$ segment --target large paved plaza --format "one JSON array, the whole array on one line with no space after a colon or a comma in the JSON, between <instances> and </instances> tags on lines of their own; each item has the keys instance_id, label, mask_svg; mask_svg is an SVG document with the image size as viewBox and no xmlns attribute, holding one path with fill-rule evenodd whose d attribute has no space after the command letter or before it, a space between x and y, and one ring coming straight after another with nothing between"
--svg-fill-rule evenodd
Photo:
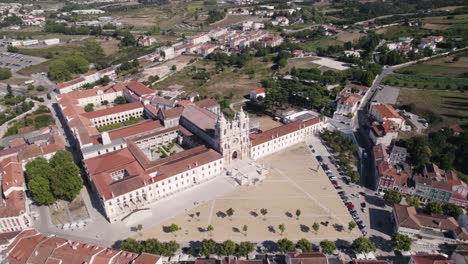
<instances>
[{"instance_id":1,"label":"large paved plaza","mask_svg":"<svg viewBox=\"0 0 468 264\"><path fill-rule=\"evenodd\" d=\"M169 240L174 239L180 242L198 240L210 237L218 241L229 239L236 241L248 240L252 241L277 240L284 236L294 241L304 237L314 241L325 239L352 239L359 236L360 231L356 229L351 232L347 230L348 224L352 219L324 172L318 166L317 160L304 143L289 148L277 154L270 156L260 161L270 170L265 180L255 186L242 186L213 200L204 203L172 218L167 219L160 224L146 228L134 236L138 239L155 238L162 240ZM176 234L168 232L168 226L173 223L177 224L181 228ZM316 234L311 227L314 222L321 224L319 230ZM225 216L227 208L231 208L235 211L232 217ZM278 227L281 223L285 225L285 232L281 235ZM215 231L209 232L205 231L208 225L212 225ZM302 213L297 220L295 213L298 208ZM269 212L263 217L261 213L263 207ZM243 231L243 225L247 225L247 232ZM199 212L199 217L195 216Z\"/></svg>"}]
</instances>

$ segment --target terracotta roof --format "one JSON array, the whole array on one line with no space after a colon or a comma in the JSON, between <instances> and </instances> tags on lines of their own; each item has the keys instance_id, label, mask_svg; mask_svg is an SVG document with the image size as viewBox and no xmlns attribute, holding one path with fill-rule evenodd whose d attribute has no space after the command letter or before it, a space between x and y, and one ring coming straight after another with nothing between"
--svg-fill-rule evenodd
<instances>
[{"instance_id":1,"label":"terracotta roof","mask_svg":"<svg viewBox=\"0 0 468 264\"><path fill-rule=\"evenodd\" d=\"M120 138L125 138L138 135L139 134L144 133L162 128L163 128L163 126L159 120L145 120L145 121L132 125L108 131L110 139L113 140Z\"/></svg>"},{"instance_id":2,"label":"terracotta roof","mask_svg":"<svg viewBox=\"0 0 468 264\"><path fill-rule=\"evenodd\" d=\"M379 163L388 160L388 154L386 150L386 147L382 144L378 144L380 145L375 145L373 148L373 154L376 165L378 166Z\"/></svg>"},{"instance_id":3,"label":"terracotta roof","mask_svg":"<svg viewBox=\"0 0 468 264\"><path fill-rule=\"evenodd\" d=\"M424 227L429 227L438 229L443 230L449 230L455 233L457 238L462 239L466 239L468 236L468 234L464 228L459 226L457 222L453 217L441 215L430 215L417 212L416 208L411 206L403 205L394 205L395 220L399 226L419 230Z\"/></svg>"},{"instance_id":4,"label":"terracotta roof","mask_svg":"<svg viewBox=\"0 0 468 264\"><path fill-rule=\"evenodd\" d=\"M448 128L451 128L454 132L461 133L464 131L463 128L462 128L457 124L453 124L455 125L452 125Z\"/></svg>"},{"instance_id":5,"label":"terracotta roof","mask_svg":"<svg viewBox=\"0 0 468 264\"><path fill-rule=\"evenodd\" d=\"M10 232L0 233L0 245L3 246L8 245L10 241L19 235L22 231L14 231Z\"/></svg>"},{"instance_id":6,"label":"terracotta roof","mask_svg":"<svg viewBox=\"0 0 468 264\"><path fill-rule=\"evenodd\" d=\"M119 84L110 85L106 86L96 87L92 89L80 90L76 90L63 95L62 97L68 97L72 99L81 99L96 96L99 94L97 93L108 94L115 93L124 91L125 87L124 85L119 83Z\"/></svg>"},{"instance_id":7,"label":"terracotta roof","mask_svg":"<svg viewBox=\"0 0 468 264\"><path fill-rule=\"evenodd\" d=\"M215 259L209 259L199 258L195 260L195 264L216 264L217 260Z\"/></svg>"},{"instance_id":8,"label":"terracotta roof","mask_svg":"<svg viewBox=\"0 0 468 264\"><path fill-rule=\"evenodd\" d=\"M88 159L84 161L86 167L89 173L92 175L111 170L122 165L129 164L136 160L128 149L127 147L123 149L96 157Z\"/></svg>"},{"instance_id":9,"label":"terracotta roof","mask_svg":"<svg viewBox=\"0 0 468 264\"><path fill-rule=\"evenodd\" d=\"M357 104L362 98L364 97L358 94L348 94L339 100L338 104L341 104L349 106L353 106Z\"/></svg>"},{"instance_id":10,"label":"terracotta roof","mask_svg":"<svg viewBox=\"0 0 468 264\"><path fill-rule=\"evenodd\" d=\"M426 254L428 255L412 255L411 258L414 264L453 264L456 263L452 260L448 259L445 257L441 255L432 255Z\"/></svg>"},{"instance_id":11,"label":"terracotta roof","mask_svg":"<svg viewBox=\"0 0 468 264\"><path fill-rule=\"evenodd\" d=\"M1 178L2 184L2 190L4 194L11 188L18 187L23 189L24 183L24 179L22 166L18 159L17 155L3 159L0 164L2 171L1 170L2 180Z\"/></svg>"},{"instance_id":12,"label":"terracotta roof","mask_svg":"<svg viewBox=\"0 0 468 264\"><path fill-rule=\"evenodd\" d=\"M390 177L394 179L395 186L396 185L402 187L407 186L408 180L410 175L408 173L401 169L399 170L387 161L382 161L384 162L379 163L378 168L379 176L382 177Z\"/></svg>"},{"instance_id":13,"label":"terracotta roof","mask_svg":"<svg viewBox=\"0 0 468 264\"><path fill-rule=\"evenodd\" d=\"M180 100L182 101L178 101L176 104L176 106L179 106L184 107L188 105L194 104L192 101L188 100Z\"/></svg>"},{"instance_id":14,"label":"terracotta roof","mask_svg":"<svg viewBox=\"0 0 468 264\"><path fill-rule=\"evenodd\" d=\"M219 105L218 102L214 99L213 99L209 98L211 99L206 99L196 102L195 103L196 106L203 108L209 108L214 107Z\"/></svg>"},{"instance_id":15,"label":"terracotta roof","mask_svg":"<svg viewBox=\"0 0 468 264\"><path fill-rule=\"evenodd\" d=\"M133 92L139 96L150 94L154 94L156 92L143 84L137 81L130 81L126 83L125 84L126 88Z\"/></svg>"},{"instance_id":16,"label":"terracotta roof","mask_svg":"<svg viewBox=\"0 0 468 264\"><path fill-rule=\"evenodd\" d=\"M26 143L24 139L25 138L19 137L21 138L15 138L8 143L9 147L13 147L22 146L26 145Z\"/></svg>"},{"instance_id":17,"label":"terracotta roof","mask_svg":"<svg viewBox=\"0 0 468 264\"><path fill-rule=\"evenodd\" d=\"M52 253L56 248L61 246L65 244L67 241L66 239L55 237L51 237L46 240L45 240L36 246L34 251L29 258L27 262L30 263L46 263L47 260Z\"/></svg>"},{"instance_id":18,"label":"terracotta roof","mask_svg":"<svg viewBox=\"0 0 468 264\"><path fill-rule=\"evenodd\" d=\"M57 84L57 88L59 89L63 89L76 84L80 83L85 82L85 79L81 77L74 79L67 82L62 82Z\"/></svg>"},{"instance_id":19,"label":"terracotta roof","mask_svg":"<svg viewBox=\"0 0 468 264\"><path fill-rule=\"evenodd\" d=\"M393 118L403 119L396 111L391 105L381 104L375 104L371 106L376 110L374 111L378 112L384 119Z\"/></svg>"},{"instance_id":20,"label":"terracotta roof","mask_svg":"<svg viewBox=\"0 0 468 264\"><path fill-rule=\"evenodd\" d=\"M184 108L184 110L181 116L185 119L189 121L193 124L207 133L207 134L214 135L216 122L218 116L212 112L200 107L192 105L189 105Z\"/></svg>"},{"instance_id":21,"label":"terracotta roof","mask_svg":"<svg viewBox=\"0 0 468 264\"><path fill-rule=\"evenodd\" d=\"M383 260L361 260L355 259L351 262L349 263L356 264L391 264L391 262Z\"/></svg>"},{"instance_id":22,"label":"terracotta roof","mask_svg":"<svg viewBox=\"0 0 468 264\"><path fill-rule=\"evenodd\" d=\"M184 109L184 107L178 107L167 110L160 110L158 111L162 111L163 118L166 119L170 119L174 118L179 117L181 116Z\"/></svg>"},{"instance_id":23,"label":"terracotta roof","mask_svg":"<svg viewBox=\"0 0 468 264\"><path fill-rule=\"evenodd\" d=\"M70 241L62 246L55 249L49 258L57 259L61 260L61 263L74 264L90 263L92 256L105 249L103 247L82 243Z\"/></svg>"},{"instance_id":24,"label":"terracotta roof","mask_svg":"<svg viewBox=\"0 0 468 264\"><path fill-rule=\"evenodd\" d=\"M39 234L34 231L34 233L29 233L28 236L22 237L15 241L13 241L17 243L12 243L13 248L9 254L8 253L7 259L10 264L22 264L27 263L28 258L29 258L38 244L48 239L45 235Z\"/></svg>"},{"instance_id":25,"label":"terracotta roof","mask_svg":"<svg viewBox=\"0 0 468 264\"><path fill-rule=\"evenodd\" d=\"M143 110L143 106L141 102L134 102L125 104L119 105L117 105L113 107L88 112L81 114L84 117L90 119L101 117L109 115L128 111L140 108Z\"/></svg>"},{"instance_id":26,"label":"terracotta roof","mask_svg":"<svg viewBox=\"0 0 468 264\"><path fill-rule=\"evenodd\" d=\"M257 88L250 91L251 94L257 94L255 95L261 94L266 92L266 89L262 87L261 88Z\"/></svg>"},{"instance_id":27,"label":"terracotta roof","mask_svg":"<svg viewBox=\"0 0 468 264\"><path fill-rule=\"evenodd\" d=\"M315 252L305 253L295 252L291 252L289 253L288 253L287 257L290 258L290 263L293 264L328 264L328 262L327 258L323 253Z\"/></svg>"},{"instance_id":28,"label":"terracotta roof","mask_svg":"<svg viewBox=\"0 0 468 264\"><path fill-rule=\"evenodd\" d=\"M280 137L298 130L302 129L302 128L316 124L320 122L320 120L318 117L305 121L297 121L280 126L263 132L264 133L254 134L250 136L252 147L266 142L278 137Z\"/></svg>"},{"instance_id":29,"label":"terracotta roof","mask_svg":"<svg viewBox=\"0 0 468 264\"><path fill-rule=\"evenodd\" d=\"M147 253L143 253L135 259L132 263L133 264L156 264L157 262L160 258L160 256Z\"/></svg>"}]
</instances>

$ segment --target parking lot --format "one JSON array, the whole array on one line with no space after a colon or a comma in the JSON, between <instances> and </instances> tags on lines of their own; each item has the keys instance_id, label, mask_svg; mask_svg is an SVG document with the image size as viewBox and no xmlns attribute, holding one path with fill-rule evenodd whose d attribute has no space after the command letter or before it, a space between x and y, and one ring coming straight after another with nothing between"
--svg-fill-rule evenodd
<instances>
[{"instance_id":1,"label":"parking lot","mask_svg":"<svg viewBox=\"0 0 468 264\"><path fill-rule=\"evenodd\" d=\"M0 54L0 67L6 67L13 71L16 71L29 66L38 64L43 62L47 60L46 59L38 57L31 56L13 53L7 52L3 52L1 53Z\"/></svg>"},{"instance_id":2,"label":"parking lot","mask_svg":"<svg viewBox=\"0 0 468 264\"><path fill-rule=\"evenodd\" d=\"M327 175L338 193L342 201L346 206L350 214L363 234L371 239L377 246L379 254L383 256L393 254L390 238L393 233L392 212L392 208L386 205L381 195L375 193L371 190L355 184L348 178L336 163L332 154L318 138L313 141L306 142L316 156L322 167L326 171ZM344 253L348 253L345 244L343 248Z\"/></svg>"}]
</instances>

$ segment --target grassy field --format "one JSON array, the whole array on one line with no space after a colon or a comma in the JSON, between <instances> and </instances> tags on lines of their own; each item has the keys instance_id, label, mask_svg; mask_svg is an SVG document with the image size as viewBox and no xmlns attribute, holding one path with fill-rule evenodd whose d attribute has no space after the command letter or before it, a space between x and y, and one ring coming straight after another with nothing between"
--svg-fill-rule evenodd
<instances>
[{"instance_id":1,"label":"grassy field","mask_svg":"<svg viewBox=\"0 0 468 264\"><path fill-rule=\"evenodd\" d=\"M27 55L41 57L50 59L53 58L57 58L67 56L77 52L79 49L82 43L80 42L74 42L68 44L56 46L47 47L43 48L20 48L18 52L19 53Z\"/></svg>"},{"instance_id":2,"label":"grassy field","mask_svg":"<svg viewBox=\"0 0 468 264\"><path fill-rule=\"evenodd\" d=\"M338 41L345 42L351 41L352 42L359 40L362 37L366 36L368 34L357 32L348 32L344 31L340 33L339 32L336 36Z\"/></svg>"},{"instance_id":3,"label":"grassy field","mask_svg":"<svg viewBox=\"0 0 468 264\"><path fill-rule=\"evenodd\" d=\"M430 33L430 30L424 29L420 29L416 27L402 26L398 25L400 26L394 26L380 29L376 30L377 33L382 34L383 34L385 39L392 40L397 40L399 37L404 36L411 36L417 38L419 38Z\"/></svg>"},{"instance_id":4,"label":"grassy field","mask_svg":"<svg viewBox=\"0 0 468 264\"><path fill-rule=\"evenodd\" d=\"M214 23L209 26L212 28L221 27L225 27L235 23L237 23L255 18L254 16L246 15L226 15L226 17L224 19Z\"/></svg>"},{"instance_id":5,"label":"grassy field","mask_svg":"<svg viewBox=\"0 0 468 264\"><path fill-rule=\"evenodd\" d=\"M262 58L253 58L242 68L224 67L224 70L217 72L213 62L202 60L195 63L191 66L184 69L178 72L157 84L156 89L165 89L170 86L175 85L179 85L183 86L183 90L187 92L196 92L204 96L223 98L227 96L232 92L233 96L232 101L239 100L251 90L259 86L259 81L268 77L271 73L270 69L273 64L268 58L265 62ZM208 81L192 79L193 71L193 67L204 70L211 76Z\"/></svg>"},{"instance_id":6,"label":"grassy field","mask_svg":"<svg viewBox=\"0 0 468 264\"><path fill-rule=\"evenodd\" d=\"M405 104L414 103L416 106L416 110L417 114L423 114L426 112L431 111L441 116L442 121L434 126L431 126L430 130L434 131L453 124L459 124L467 128L468 124L468 93L452 91L435 91L431 90L409 89L404 88L400 90L400 94L398 100L398 104Z\"/></svg>"},{"instance_id":7,"label":"grassy field","mask_svg":"<svg viewBox=\"0 0 468 264\"><path fill-rule=\"evenodd\" d=\"M313 52L317 52L317 51L319 47L322 48L326 49L328 46L337 45L341 45L344 43L343 42L338 40L338 39L331 37L325 37L327 38L323 38L316 40L310 41L304 42L306 43L301 43L302 49L308 51Z\"/></svg>"},{"instance_id":8,"label":"grassy field","mask_svg":"<svg viewBox=\"0 0 468 264\"><path fill-rule=\"evenodd\" d=\"M441 89L461 89L468 85L468 57L462 57L457 61L453 61L454 56L449 56L445 57L439 58L399 69L396 73L389 76L383 81L387 83L400 86L418 88Z\"/></svg>"}]
</instances>

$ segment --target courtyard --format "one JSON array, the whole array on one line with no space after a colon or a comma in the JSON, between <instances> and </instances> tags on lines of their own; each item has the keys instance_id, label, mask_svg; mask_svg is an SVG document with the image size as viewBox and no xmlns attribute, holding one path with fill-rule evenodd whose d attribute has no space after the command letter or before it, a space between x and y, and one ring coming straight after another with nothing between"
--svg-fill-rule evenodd
<instances>
[{"instance_id":1,"label":"courtyard","mask_svg":"<svg viewBox=\"0 0 468 264\"><path fill-rule=\"evenodd\" d=\"M360 235L358 228L349 233L347 226L352 219L327 177L319 167L317 161L305 144L299 144L291 147L279 153L266 157L260 161L269 171L264 181L252 186L241 186L232 191L205 202L173 217L167 219L152 227L144 228L133 236L138 239L156 238L160 240L170 240L174 239L180 242L185 242L207 238L212 238L217 241L223 241L229 239L236 241L248 240L258 242L268 240L275 241L284 237L294 240L298 240L304 237L313 241L341 239L352 240ZM179 231L171 233L168 228L173 223L179 226ZM312 228L313 223L318 223L320 227L316 233ZM284 224L285 230L283 234L278 228L280 224ZM232 216L228 216L227 211L230 207L234 210ZM213 227L213 231L206 231L209 224ZM267 213L262 215L262 209L266 209ZM300 216L295 215L299 208Z\"/></svg>"}]
</instances>

